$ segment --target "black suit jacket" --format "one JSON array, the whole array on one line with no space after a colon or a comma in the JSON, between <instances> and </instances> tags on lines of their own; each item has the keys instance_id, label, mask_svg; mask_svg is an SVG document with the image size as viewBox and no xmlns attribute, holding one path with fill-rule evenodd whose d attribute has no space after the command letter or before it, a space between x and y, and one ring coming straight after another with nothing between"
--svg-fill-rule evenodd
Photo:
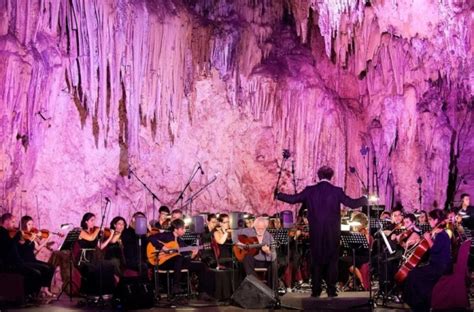
<instances>
[{"instance_id":1,"label":"black suit jacket","mask_svg":"<svg viewBox=\"0 0 474 312\"><path fill-rule=\"evenodd\" d=\"M281 193L277 194L277 199L291 204L296 203L304 203L308 209L308 216L312 257L315 264L326 264L333 261L337 261L340 241L340 226L341 222L340 209L341 204L352 208L356 208L368 204L367 197L361 197L357 199L353 199L347 196L341 188L337 187L326 181L322 181L315 185L308 186L300 193L293 195L285 194Z\"/></svg>"}]
</instances>

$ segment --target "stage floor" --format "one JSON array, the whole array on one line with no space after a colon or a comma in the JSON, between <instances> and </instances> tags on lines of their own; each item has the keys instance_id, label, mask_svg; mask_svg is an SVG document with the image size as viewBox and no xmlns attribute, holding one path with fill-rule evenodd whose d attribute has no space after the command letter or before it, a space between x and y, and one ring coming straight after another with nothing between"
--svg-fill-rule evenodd
<instances>
[{"instance_id":1,"label":"stage floor","mask_svg":"<svg viewBox=\"0 0 474 312\"><path fill-rule=\"evenodd\" d=\"M313 311L369 311L368 302L369 296L369 292L342 292L335 298L328 298L324 292L320 298L314 298L310 297L310 293L288 293L281 297L282 305L298 310ZM23 311L28 310L41 312L74 311L112 310L111 304L101 307L89 306L81 307L77 306L81 299L75 297L71 303L68 297L64 296L58 301L53 301L37 306L32 306L21 309L10 309L7 311ZM190 300L188 305L178 306L174 308L157 307L150 309L140 311L245 311L245 309L231 305L211 305L201 301L194 300ZM385 306L377 305L373 311L409 311L408 306L392 302L388 302ZM289 310L282 306L281 311ZM269 311L267 310L251 310L254 311ZM378 300L380 305L382 300Z\"/></svg>"}]
</instances>

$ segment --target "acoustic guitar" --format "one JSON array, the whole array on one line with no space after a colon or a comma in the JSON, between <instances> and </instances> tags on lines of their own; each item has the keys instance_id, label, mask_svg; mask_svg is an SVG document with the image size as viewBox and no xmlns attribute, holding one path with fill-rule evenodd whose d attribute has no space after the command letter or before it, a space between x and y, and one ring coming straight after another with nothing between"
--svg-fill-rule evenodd
<instances>
[{"instance_id":1,"label":"acoustic guitar","mask_svg":"<svg viewBox=\"0 0 474 312\"><path fill-rule=\"evenodd\" d=\"M254 256L256 255L261 247L268 245L269 244L263 244L259 243L257 237L251 237L244 235L238 235L238 239L241 244L234 244L233 249L234 254L236 259L241 263L247 255ZM279 245L275 242L270 245L270 248L276 247Z\"/></svg>"},{"instance_id":2,"label":"acoustic guitar","mask_svg":"<svg viewBox=\"0 0 474 312\"><path fill-rule=\"evenodd\" d=\"M191 252L196 250L209 249L211 248L209 244L206 244L197 246L193 246L179 247L178 242L176 241L171 241L163 244L164 247L168 248L167 252L162 250L157 250L151 242L148 243L146 249L147 259L150 264L154 266L157 265L161 265L168 260L184 252Z\"/></svg>"}]
</instances>

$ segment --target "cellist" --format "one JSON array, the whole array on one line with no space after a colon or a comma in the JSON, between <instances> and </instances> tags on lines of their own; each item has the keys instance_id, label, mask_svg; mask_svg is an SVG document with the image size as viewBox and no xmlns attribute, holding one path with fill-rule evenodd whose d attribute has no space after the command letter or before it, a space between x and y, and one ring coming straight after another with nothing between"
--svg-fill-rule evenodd
<instances>
[{"instance_id":1,"label":"cellist","mask_svg":"<svg viewBox=\"0 0 474 312\"><path fill-rule=\"evenodd\" d=\"M439 278L451 269L451 242L443 224L445 220L445 213L440 209L436 209L429 212L428 217L428 221L433 230L432 232L426 232L423 236L430 247L430 255L428 264L421 267L416 267L408 273L404 287L404 300L413 310L420 311L429 311L431 300L431 294L434 287Z\"/></svg>"}]
</instances>

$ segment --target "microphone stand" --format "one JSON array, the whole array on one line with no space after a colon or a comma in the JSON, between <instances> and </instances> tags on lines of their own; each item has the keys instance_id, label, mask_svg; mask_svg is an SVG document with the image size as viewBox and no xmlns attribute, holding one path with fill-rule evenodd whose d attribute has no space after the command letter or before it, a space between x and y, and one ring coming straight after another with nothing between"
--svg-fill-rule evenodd
<instances>
[{"instance_id":1,"label":"microphone stand","mask_svg":"<svg viewBox=\"0 0 474 312\"><path fill-rule=\"evenodd\" d=\"M155 200L159 201L157 202L162 202L152 190L136 175L134 171L130 170L130 174L134 176L142 185L150 194L152 197L153 216L153 220L155 220L155 213L156 211Z\"/></svg>"},{"instance_id":2,"label":"microphone stand","mask_svg":"<svg viewBox=\"0 0 474 312\"><path fill-rule=\"evenodd\" d=\"M103 304L104 303L103 292L103 282L102 280L103 276L102 267L103 263L102 250L99 246L98 252L100 257L98 262L99 268L99 297L98 301L99 305ZM106 202L105 206L103 210L101 208L101 223L99 228L98 239L98 243L101 247L102 232L103 234L102 230L104 226L105 217L107 213L107 208L110 203L110 199L106 196Z\"/></svg>"},{"instance_id":3,"label":"microphone stand","mask_svg":"<svg viewBox=\"0 0 474 312\"><path fill-rule=\"evenodd\" d=\"M421 184L422 186L422 180L421 176L417 179L419 194L419 209L421 213L422 210L422 189Z\"/></svg>"},{"instance_id":4,"label":"microphone stand","mask_svg":"<svg viewBox=\"0 0 474 312\"><path fill-rule=\"evenodd\" d=\"M203 186L197 191L193 194L187 199L185 204L182 206L183 208L188 206L189 204L190 208L190 215L192 215L192 201L196 198L210 185L217 180L217 175L215 175L208 183Z\"/></svg>"},{"instance_id":5,"label":"microphone stand","mask_svg":"<svg viewBox=\"0 0 474 312\"><path fill-rule=\"evenodd\" d=\"M278 178L277 181L276 185L274 189L277 190L278 190L279 184L283 170L285 162L290 156L290 153L288 149L284 149L283 152L283 157L281 165L279 168Z\"/></svg>"},{"instance_id":6,"label":"microphone stand","mask_svg":"<svg viewBox=\"0 0 474 312\"><path fill-rule=\"evenodd\" d=\"M183 209L184 207L183 205L184 193L189 186L192 181L200 168L200 164L199 166L194 168L192 174L188 180L186 184L176 200L173 205L174 206L180 201L181 201L181 205L180 208ZM202 168L201 169L202 171Z\"/></svg>"}]
</instances>

